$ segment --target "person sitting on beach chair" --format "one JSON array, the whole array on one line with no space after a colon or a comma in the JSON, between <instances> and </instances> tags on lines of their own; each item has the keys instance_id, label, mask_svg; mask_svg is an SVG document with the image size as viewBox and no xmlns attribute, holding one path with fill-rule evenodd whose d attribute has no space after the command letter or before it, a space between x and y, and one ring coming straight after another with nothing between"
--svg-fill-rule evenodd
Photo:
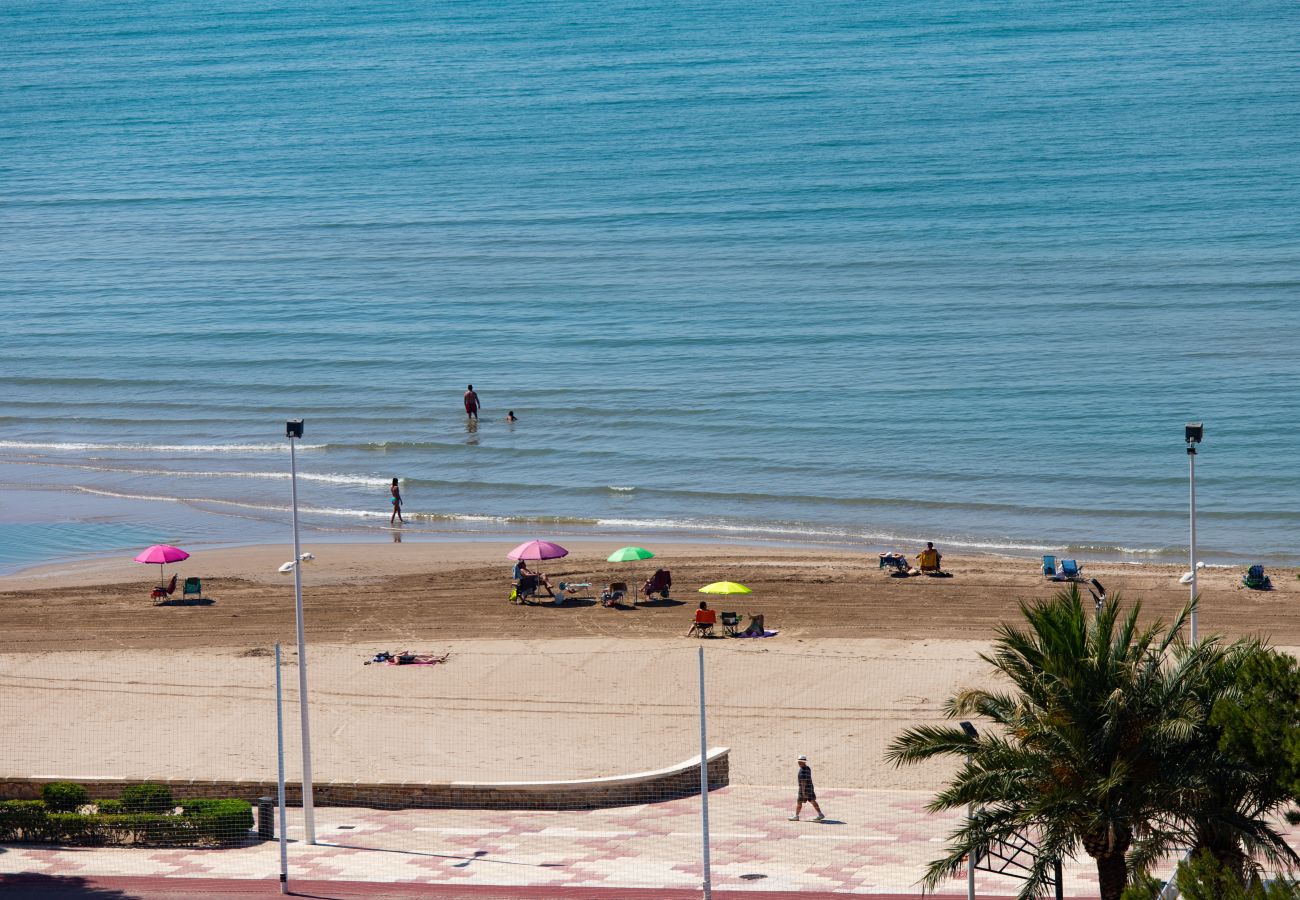
<instances>
[{"instance_id":1,"label":"person sitting on beach chair","mask_svg":"<svg viewBox=\"0 0 1300 900\"><path fill-rule=\"evenodd\" d=\"M879 568L889 570L888 574L893 575L907 575L909 568L906 556L896 551L888 553L881 553L879 556Z\"/></svg>"},{"instance_id":2,"label":"person sitting on beach chair","mask_svg":"<svg viewBox=\"0 0 1300 900\"><path fill-rule=\"evenodd\" d=\"M698 609L695 613L694 621L686 634L688 636L708 637L712 635L714 626L717 622L717 615L716 611L709 609L706 602L701 602Z\"/></svg>"},{"instance_id":3,"label":"person sitting on beach chair","mask_svg":"<svg viewBox=\"0 0 1300 900\"><path fill-rule=\"evenodd\" d=\"M544 588L550 597L554 598L555 594L545 574L532 572L528 567L525 561L519 560L513 568L513 577L517 583L526 578L530 578L534 579L532 593L536 593L539 586Z\"/></svg>"},{"instance_id":4,"label":"person sitting on beach chair","mask_svg":"<svg viewBox=\"0 0 1300 900\"><path fill-rule=\"evenodd\" d=\"M1254 590L1272 590L1271 579L1265 573L1264 566L1256 564L1249 567L1247 573L1243 576L1242 583L1246 588Z\"/></svg>"},{"instance_id":5,"label":"person sitting on beach chair","mask_svg":"<svg viewBox=\"0 0 1300 900\"><path fill-rule=\"evenodd\" d=\"M539 577L535 574L529 574L521 575L515 585L510 598L512 602L523 604L528 602L537 595L539 586Z\"/></svg>"},{"instance_id":6,"label":"person sitting on beach chair","mask_svg":"<svg viewBox=\"0 0 1300 900\"><path fill-rule=\"evenodd\" d=\"M155 588L151 591L150 598L154 600L160 600L170 598L175 592L177 585L178 576L174 574L171 579L169 585L165 587L161 586Z\"/></svg>"},{"instance_id":7,"label":"person sitting on beach chair","mask_svg":"<svg viewBox=\"0 0 1300 900\"><path fill-rule=\"evenodd\" d=\"M659 569L645 582L642 588L642 594L647 601L651 599L653 594L659 594L661 599L665 600L669 599L669 591L671 587L671 574L669 570Z\"/></svg>"},{"instance_id":8,"label":"person sitting on beach chair","mask_svg":"<svg viewBox=\"0 0 1300 900\"><path fill-rule=\"evenodd\" d=\"M628 589L627 584L623 582L614 582L606 585L600 596L601 605L608 608L616 606L626 593Z\"/></svg>"},{"instance_id":9,"label":"person sitting on beach chair","mask_svg":"<svg viewBox=\"0 0 1300 900\"><path fill-rule=\"evenodd\" d=\"M918 554L918 566L922 574L939 574L941 571L940 565L941 561L941 555L931 542L927 542L926 548Z\"/></svg>"}]
</instances>

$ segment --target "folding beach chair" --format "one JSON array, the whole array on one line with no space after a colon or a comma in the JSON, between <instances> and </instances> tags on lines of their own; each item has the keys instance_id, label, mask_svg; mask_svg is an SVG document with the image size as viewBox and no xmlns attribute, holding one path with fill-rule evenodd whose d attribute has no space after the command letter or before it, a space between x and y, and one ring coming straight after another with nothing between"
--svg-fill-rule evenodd
<instances>
[{"instance_id":1,"label":"folding beach chair","mask_svg":"<svg viewBox=\"0 0 1300 900\"><path fill-rule=\"evenodd\" d=\"M738 636L740 621L740 616L735 612L724 611L720 613L720 623L723 628L724 635L734 637Z\"/></svg>"},{"instance_id":2,"label":"folding beach chair","mask_svg":"<svg viewBox=\"0 0 1300 900\"><path fill-rule=\"evenodd\" d=\"M1242 577L1242 584L1249 589L1258 590L1267 590L1271 589L1271 580L1265 573L1263 566L1257 564L1249 567L1248 572Z\"/></svg>"},{"instance_id":3,"label":"folding beach chair","mask_svg":"<svg viewBox=\"0 0 1300 900\"><path fill-rule=\"evenodd\" d=\"M1104 587L1095 577L1088 582L1088 590L1094 600L1095 608L1099 613L1107 598Z\"/></svg>"},{"instance_id":4,"label":"folding beach chair","mask_svg":"<svg viewBox=\"0 0 1300 900\"><path fill-rule=\"evenodd\" d=\"M601 605L607 607L612 607L618 603L626 594L628 590L628 585L624 582L611 582L600 596Z\"/></svg>"},{"instance_id":5,"label":"folding beach chair","mask_svg":"<svg viewBox=\"0 0 1300 900\"><path fill-rule=\"evenodd\" d=\"M920 552L918 556L918 566L922 574L934 575L940 573L940 555L937 550L931 549L927 549Z\"/></svg>"},{"instance_id":6,"label":"folding beach chair","mask_svg":"<svg viewBox=\"0 0 1300 900\"><path fill-rule=\"evenodd\" d=\"M190 599L203 600L201 581L200 577L187 577L183 585L182 600Z\"/></svg>"},{"instance_id":7,"label":"folding beach chair","mask_svg":"<svg viewBox=\"0 0 1300 900\"><path fill-rule=\"evenodd\" d=\"M714 627L717 622L717 611L709 609L700 609L695 612L694 622L688 632L688 636L693 636L702 638L712 636Z\"/></svg>"},{"instance_id":8,"label":"folding beach chair","mask_svg":"<svg viewBox=\"0 0 1300 900\"><path fill-rule=\"evenodd\" d=\"M1078 580L1081 576L1082 568L1075 559L1062 559L1060 562L1060 576L1067 580Z\"/></svg>"},{"instance_id":9,"label":"folding beach chair","mask_svg":"<svg viewBox=\"0 0 1300 900\"><path fill-rule=\"evenodd\" d=\"M1056 560L1054 556L1045 554L1042 558L1042 574L1047 577L1053 577L1057 575L1056 566Z\"/></svg>"},{"instance_id":10,"label":"folding beach chair","mask_svg":"<svg viewBox=\"0 0 1300 900\"><path fill-rule=\"evenodd\" d=\"M150 598L156 601L165 600L171 597L174 593L177 586L178 576L174 573L167 587L154 587L150 594Z\"/></svg>"},{"instance_id":11,"label":"folding beach chair","mask_svg":"<svg viewBox=\"0 0 1300 900\"><path fill-rule=\"evenodd\" d=\"M645 582L642 588L642 593L647 601L651 599L653 594L659 594L661 599L668 600L672 581L670 570L659 569Z\"/></svg>"},{"instance_id":12,"label":"folding beach chair","mask_svg":"<svg viewBox=\"0 0 1300 900\"><path fill-rule=\"evenodd\" d=\"M521 576L515 585L510 598L512 602L523 604L527 603L529 599L536 596L540 580L536 574Z\"/></svg>"}]
</instances>

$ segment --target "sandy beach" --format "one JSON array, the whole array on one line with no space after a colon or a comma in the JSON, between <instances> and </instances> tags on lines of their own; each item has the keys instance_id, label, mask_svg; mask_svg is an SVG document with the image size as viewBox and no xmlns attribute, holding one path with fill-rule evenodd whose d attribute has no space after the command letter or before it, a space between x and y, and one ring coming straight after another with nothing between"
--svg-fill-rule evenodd
<instances>
[{"instance_id":1,"label":"sandy beach","mask_svg":"<svg viewBox=\"0 0 1300 900\"><path fill-rule=\"evenodd\" d=\"M888 741L907 725L940 719L942 703L955 688L988 682L987 668L977 657L1002 621L1015 620L1017 602L1048 596L1061 587L1042 578L1034 560L944 556L952 578L888 578L870 555L789 548L655 544L657 560L635 566L603 562L611 547L574 543L569 557L540 564L553 582L644 579L657 564L674 571L674 600L624 609L604 609L591 599L523 607L508 602L510 543L306 545L318 558L303 570L318 778L374 780L566 778L640 771L684 760L696 752L696 648L705 646L712 743L732 747L732 781L752 785L784 783L793 753L814 754L826 782L846 787L930 788L945 774L938 768L892 769L880 758ZM293 665L293 580L275 571L292 554L287 545L199 552L176 570L201 577L211 606L154 606L147 597L158 570L118 559L51 566L0 578L0 706L9 722L0 749L14 775L252 777L274 775L273 644L280 641ZM1203 570L1201 633L1262 634L1283 646L1300 646L1300 623L1293 611L1300 589L1295 571L1271 570L1275 591L1250 592L1241 587L1239 568ZM683 637L702 584L723 579L744 582L754 594L711 604L745 614L762 613L775 638L699 641ZM1175 566L1087 565L1084 572L1154 616L1171 617L1187 598ZM447 663L428 667L364 666L373 652L407 650L448 655ZM287 697L295 697L296 673L287 668Z\"/></svg>"}]
</instances>

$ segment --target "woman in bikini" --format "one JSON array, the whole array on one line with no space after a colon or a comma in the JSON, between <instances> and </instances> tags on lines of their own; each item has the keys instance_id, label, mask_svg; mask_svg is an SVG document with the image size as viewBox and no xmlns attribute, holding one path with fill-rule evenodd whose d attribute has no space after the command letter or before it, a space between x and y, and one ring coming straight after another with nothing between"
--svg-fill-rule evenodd
<instances>
[{"instance_id":1,"label":"woman in bikini","mask_svg":"<svg viewBox=\"0 0 1300 900\"><path fill-rule=\"evenodd\" d=\"M399 485L399 480L395 476L392 480L390 491L391 495L392 513L390 516L390 526L397 522L405 523L401 513L402 500Z\"/></svg>"}]
</instances>

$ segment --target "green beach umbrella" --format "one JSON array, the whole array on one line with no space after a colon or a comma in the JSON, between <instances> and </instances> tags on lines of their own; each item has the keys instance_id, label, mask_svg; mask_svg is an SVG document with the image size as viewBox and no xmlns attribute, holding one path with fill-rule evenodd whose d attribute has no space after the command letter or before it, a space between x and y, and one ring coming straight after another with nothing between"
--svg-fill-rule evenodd
<instances>
[{"instance_id":1,"label":"green beach umbrella","mask_svg":"<svg viewBox=\"0 0 1300 900\"><path fill-rule=\"evenodd\" d=\"M727 581L722 581L713 583L699 589L699 592L713 594L723 595L746 594L753 593L750 589L745 586L738 583Z\"/></svg>"},{"instance_id":2,"label":"green beach umbrella","mask_svg":"<svg viewBox=\"0 0 1300 900\"><path fill-rule=\"evenodd\" d=\"M653 558L654 554L645 548L632 546L627 546L615 551L606 560L610 562L633 562ZM634 572L633 581L633 603L635 606L638 588L636 583L637 578Z\"/></svg>"},{"instance_id":3,"label":"green beach umbrella","mask_svg":"<svg viewBox=\"0 0 1300 900\"><path fill-rule=\"evenodd\" d=\"M616 551L606 559L610 562L624 562L635 561L653 558L654 554L650 551L644 548L632 546L627 546Z\"/></svg>"}]
</instances>

